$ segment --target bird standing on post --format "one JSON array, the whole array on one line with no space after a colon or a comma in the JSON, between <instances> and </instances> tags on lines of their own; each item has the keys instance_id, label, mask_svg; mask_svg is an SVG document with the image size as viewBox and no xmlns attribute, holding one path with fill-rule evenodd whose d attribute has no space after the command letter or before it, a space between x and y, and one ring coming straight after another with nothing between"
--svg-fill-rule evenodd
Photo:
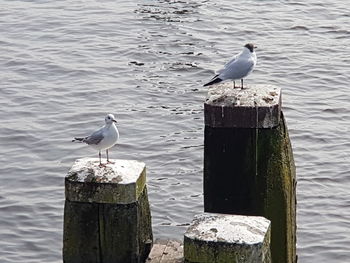
<instances>
[{"instance_id":1,"label":"bird standing on post","mask_svg":"<svg viewBox=\"0 0 350 263\"><path fill-rule=\"evenodd\" d=\"M99 159L100 163L99 166L104 168L106 164L102 164L101 159L101 150L106 150L107 162L108 165L109 163L113 164L114 163L109 160L108 152L108 148L109 149L114 146L119 138L119 133L117 128L115 124L117 122L113 114L108 114L105 118L105 125L101 128L93 133L89 136L82 138L77 137L72 140L72 142L82 142L87 144L95 149L99 151Z\"/></svg>"},{"instance_id":2,"label":"bird standing on post","mask_svg":"<svg viewBox=\"0 0 350 263\"><path fill-rule=\"evenodd\" d=\"M258 47L248 42L244 47L242 52L232 58L229 62L225 64L224 68L219 70L216 76L214 76L210 82L203 85L207 86L227 80L232 80L235 89L235 80L241 79L241 87L243 90L243 79L251 73L256 65L257 59L254 49Z\"/></svg>"}]
</instances>

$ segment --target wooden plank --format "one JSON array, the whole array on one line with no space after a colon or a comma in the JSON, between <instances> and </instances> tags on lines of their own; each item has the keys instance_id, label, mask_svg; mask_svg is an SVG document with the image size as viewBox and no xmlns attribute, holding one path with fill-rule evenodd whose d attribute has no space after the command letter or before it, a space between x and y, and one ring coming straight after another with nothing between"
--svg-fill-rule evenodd
<instances>
[{"instance_id":1,"label":"wooden plank","mask_svg":"<svg viewBox=\"0 0 350 263\"><path fill-rule=\"evenodd\" d=\"M169 240L169 241L163 255L162 259L160 263L182 263L183 261L183 245L177 241Z\"/></svg>"},{"instance_id":2,"label":"wooden plank","mask_svg":"<svg viewBox=\"0 0 350 263\"><path fill-rule=\"evenodd\" d=\"M183 246L180 242L172 240L156 240L154 245L146 262L147 263L183 263Z\"/></svg>"},{"instance_id":3,"label":"wooden plank","mask_svg":"<svg viewBox=\"0 0 350 263\"><path fill-rule=\"evenodd\" d=\"M164 252L166 248L166 244L154 244L150 253L147 260L146 259L146 263L160 263Z\"/></svg>"}]
</instances>

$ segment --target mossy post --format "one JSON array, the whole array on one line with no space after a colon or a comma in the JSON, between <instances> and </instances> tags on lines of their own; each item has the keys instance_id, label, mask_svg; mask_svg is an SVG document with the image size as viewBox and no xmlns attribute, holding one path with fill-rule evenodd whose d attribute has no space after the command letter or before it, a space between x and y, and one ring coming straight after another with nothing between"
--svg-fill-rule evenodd
<instances>
[{"instance_id":1,"label":"mossy post","mask_svg":"<svg viewBox=\"0 0 350 263\"><path fill-rule=\"evenodd\" d=\"M151 249L153 241L150 210L148 200L146 184L146 169L144 163L131 160L113 160L114 164L109 164L105 167L99 167L99 160L94 158L77 159L65 179L65 193L66 197L64 213L63 258L63 263L140 263L145 261Z\"/></svg>"},{"instance_id":2,"label":"mossy post","mask_svg":"<svg viewBox=\"0 0 350 263\"><path fill-rule=\"evenodd\" d=\"M205 212L263 216L271 221L271 250L273 263L295 263L297 259L296 252L296 175L291 145L286 124L281 109L281 88L269 85L260 85L243 89L233 89L231 82L219 85L214 85L209 87L208 95L204 105L205 123L204 152L204 208Z\"/></svg>"},{"instance_id":3,"label":"mossy post","mask_svg":"<svg viewBox=\"0 0 350 263\"><path fill-rule=\"evenodd\" d=\"M184 258L186 263L221 263L225 262L234 263L271 263L270 242L271 230L270 221L263 217L253 216L230 215L205 213L195 217L184 235Z\"/></svg>"}]
</instances>

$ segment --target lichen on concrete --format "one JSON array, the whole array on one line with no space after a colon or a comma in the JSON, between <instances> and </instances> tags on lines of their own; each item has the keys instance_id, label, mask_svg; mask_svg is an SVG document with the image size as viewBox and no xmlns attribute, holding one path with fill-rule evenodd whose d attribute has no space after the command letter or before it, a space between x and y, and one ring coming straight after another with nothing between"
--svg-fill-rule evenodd
<instances>
[{"instance_id":1,"label":"lichen on concrete","mask_svg":"<svg viewBox=\"0 0 350 263\"><path fill-rule=\"evenodd\" d=\"M269 227L270 221L262 217L252 216L227 215L223 215L207 213L195 216L191 225L185 235L188 237L199 238L209 242L211 241L215 242L219 240L230 243L243 244L254 244L264 242L265 234Z\"/></svg>"},{"instance_id":2,"label":"lichen on concrete","mask_svg":"<svg viewBox=\"0 0 350 263\"><path fill-rule=\"evenodd\" d=\"M270 128L275 127L279 124L281 107L281 88L271 85L254 85L243 89L239 88L233 88L230 83L224 83L222 84L211 86L208 90L208 94L204 104L205 118L205 125L212 127L217 127L256 128Z\"/></svg>"},{"instance_id":3,"label":"lichen on concrete","mask_svg":"<svg viewBox=\"0 0 350 263\"><path fill-rule=\"evenodd\" d=\"M217 214L205 213L195 217L185 234L184 241L184 252L185 262L217 263L218 262L244 263L253 262L269 262L270 254L269 244L270 242L270 221L262 217Z\"/></svg>"},{"instance_id":4,"label":"lichen on concrete","mask_svg":"<svg viewBox=\"0 0 350 263\"><path fill-rule=\"evenodd\" d=\"M145 163L134 160L122 160L118 159L112 160L115 164L107 164L106 167L99 167L99 158L83 158L81 159L77 159L68 173L67 178L72 181L79 182L90 182L109 183L113 183L126 184L135 183L145 166Z\"/></svg>"},{"instance_id":5,"label":"lichen on concrete","mask_svg":"<svg viewBox=\"0 0 350 263\"><path fill-rule=\"evenodd\" d=\"M233 88L231 82L227 82L217 85L209 86L208 93L206 100L206 103L214 104L219 106L230 106L235 105L243 107L270 107L279 103L281 90L280 88L272 85L256 85L247 87L243 89L239 88Z\"/></svg>"},{"instance_id":6,"label":"lichen on concrete","mask_svg":"<svg viewBox=\"0 0 350 263\"><path fill-rule=\"evenodd\" d=\"M84 158L76 160L66 177L65 183L66 187L66 199L71 201L82 202L110 203L125 204L135 202L143 191L146 183L146 174L145 163L133 160L113 160L114 164L109 164L105 167L99 167L99 160L96 158Z\"/></svg>"}]
</instances>

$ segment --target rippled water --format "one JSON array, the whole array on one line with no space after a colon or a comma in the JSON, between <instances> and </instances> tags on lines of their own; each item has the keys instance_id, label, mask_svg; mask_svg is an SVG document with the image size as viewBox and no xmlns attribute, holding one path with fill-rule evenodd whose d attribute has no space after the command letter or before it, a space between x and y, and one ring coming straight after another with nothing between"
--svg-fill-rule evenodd
<instances>
[{"instance_id":1,"label":"rippled water","mask_svg":"<svg viewBox=\"0 0 350 263\"><path fill-rule=\"evenodd\" d=\"M258 66L245 83L250 84L272 83L282 88L284 109L293 144L298 176L298 251L300 262L346 262L350 255L350 164L349 100L350 52L350 15L347 1L234 1L175 0L99 1L94 0L74 1L4 1L0 4L0 107L0 259L1 263L20 262L61 262L64 190L63 179L75 159L86 156L97 157L97 153L90 148L69 142L73 136L88 134L103 123L104 114L111 112L117 115L121 135L120 144L110 152L112 157L144 160L148 168L148 183L155 237L180 238L194 214L202 212L203 114L203 102L207 91L201 85L249 40L257 44Z\"/></svg>"}]
</instances>

